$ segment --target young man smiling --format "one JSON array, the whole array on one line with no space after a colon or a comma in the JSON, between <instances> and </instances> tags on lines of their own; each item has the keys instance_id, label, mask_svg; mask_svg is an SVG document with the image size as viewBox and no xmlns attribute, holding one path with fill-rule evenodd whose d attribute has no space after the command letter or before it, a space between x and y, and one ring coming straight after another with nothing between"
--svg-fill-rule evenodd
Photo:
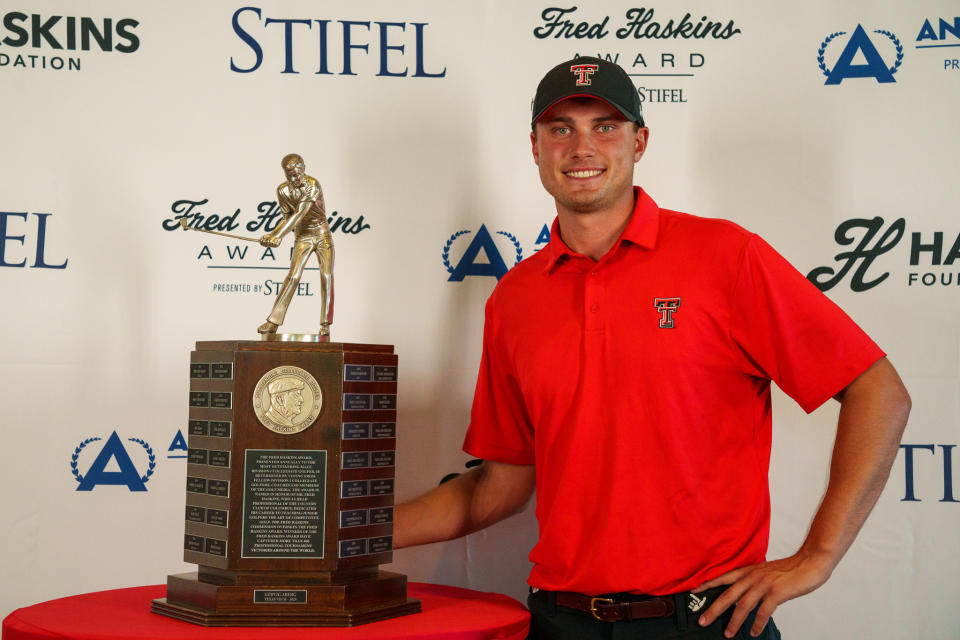
<instances>
[{"instance_id":1,"label":"young man smiling","mask_svg":"<svg viewBox=\"0 0 960 640\"><path fill-rule=\"evenodd\" d=\"M823 585L853 540L885 485L909 411L909 396L883 352L846 315L758 237L727 221L699 218L661 208L631 180L648 141L636 91L622 68L599 59L579 58L554 67L541 81L534 99L532 149L544 188L555 198L557 214L549 245L504 275L487 303L482 361L464 449L486 463L396 510L395 547L458 537L493 523L520 509L536 488L540 539L531 553L531 638L780 638L770 616L778 605ZM842 403L828 487L802 547L791 557L766 562L770 511L767 478L771 437L771 380L809 412L834 396Z\"/></svg>"}]
</instances>

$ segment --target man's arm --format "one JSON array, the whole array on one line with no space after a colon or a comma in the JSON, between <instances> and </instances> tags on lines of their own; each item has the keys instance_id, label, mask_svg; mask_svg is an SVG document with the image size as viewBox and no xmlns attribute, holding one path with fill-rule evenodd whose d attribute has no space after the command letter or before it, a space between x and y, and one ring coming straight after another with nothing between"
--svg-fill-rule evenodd
<instances>
[{"instance_id":1,"label":"man's arm","mask_svg":"<svg viewBox=\"0 0 960 640\"><path fill-rule=\"evenodd\" d=\"M398 505L395 512L394 535L394 549L456 538L489 526L513 514L525 505L535 489L535 467L531 465L515 465L491 461L485 463L445 483L414 500Z\"/></svg>"},{"instance_id":2,"label":"man's arm","mask_svg":"<svg viewBox=\"0 0 960 640\"><path fill-rule=\"evenodd\" d=\"M733 603L737 607L724 634L729 638L735 634L751 610L760 605L750 633L758 636L779 604L812 591L825 582L849 547L875 504L887 480L910 410L910 398L899 376L886 358L882 358L838 394L841 406L827 489L804 542L797 553L787 558L736 569L703 584L700 589L726 584L731 585L701 617L700 624L708 625Z\"/></svg>"}]
</instances>

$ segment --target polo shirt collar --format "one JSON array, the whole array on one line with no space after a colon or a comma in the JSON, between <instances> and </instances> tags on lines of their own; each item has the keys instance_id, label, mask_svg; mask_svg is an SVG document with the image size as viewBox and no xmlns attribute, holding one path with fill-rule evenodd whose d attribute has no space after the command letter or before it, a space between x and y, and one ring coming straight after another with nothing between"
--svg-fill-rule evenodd
<instances>
[{"instance_id":1,"label":"polo shirt collar","mask_svg":"<svg viewBox=\"0 0 960 640\"><path fill-rule=\"evenodd\" d=\"M624 240L645 249L655 249L659 226L659 208L652 199L642 188L634 186L635 206L628 223L621 235L608 254L616 251ZM583 257L572 250L561 239L558 216L552 224L550 241L543 251L547 251L547 260L544 270L549 273L564 256L577 257Z\"/></svg>"}]
</instances>

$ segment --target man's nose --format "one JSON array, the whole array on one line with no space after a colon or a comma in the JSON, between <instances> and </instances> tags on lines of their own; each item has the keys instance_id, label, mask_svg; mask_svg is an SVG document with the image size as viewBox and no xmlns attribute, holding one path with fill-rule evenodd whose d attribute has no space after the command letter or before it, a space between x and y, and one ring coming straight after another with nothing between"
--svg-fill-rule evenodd
<instances>
[{"instance_id":1,"label":"man's nose","mask_svg":"<svg viewBox=\"0 0 960 640\"><path fill-rule=\"evenodd\" d=\"M595 156L595 146L590 136L588 135L579 134L574 137L572 150L574 157L581 158Z\"/></svg>"}]
</instances>

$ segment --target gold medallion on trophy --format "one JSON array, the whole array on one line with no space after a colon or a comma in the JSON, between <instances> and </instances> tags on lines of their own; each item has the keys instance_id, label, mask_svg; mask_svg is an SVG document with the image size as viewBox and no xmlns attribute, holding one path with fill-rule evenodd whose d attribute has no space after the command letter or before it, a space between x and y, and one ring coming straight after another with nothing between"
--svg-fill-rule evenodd
<instances>
[{"instance_id":1,"label":"gold medallion on trophy","mask_svg":"<svg viewBox=\"0 0 960 640\"><path fill-rule=\"evenodd\" d=\"M283 366L272 369L262 376L256 385L253 397L254 412L261 424L268 429L278 434L292 434L301 432L313 424L320 412L322 405L322 393L318 383L310 373L303 369L295 366Z\"/></svg>"}]
</instances>

